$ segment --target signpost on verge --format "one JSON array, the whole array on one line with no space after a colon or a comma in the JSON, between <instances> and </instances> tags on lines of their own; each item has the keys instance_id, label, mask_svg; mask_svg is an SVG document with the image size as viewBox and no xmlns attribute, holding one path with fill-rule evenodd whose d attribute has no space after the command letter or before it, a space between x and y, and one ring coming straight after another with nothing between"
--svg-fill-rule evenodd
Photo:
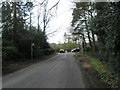
<instances>
[{"instance_id":1,"label":"signpost on verge","mask_svg":"<svg viewBox=\"0 0 120 90\"><path fill-rule=\"evenodd\" d=\"M34 43L31 43L31 60L33 60L33 49Z\"/></svg>"}]
</instances>

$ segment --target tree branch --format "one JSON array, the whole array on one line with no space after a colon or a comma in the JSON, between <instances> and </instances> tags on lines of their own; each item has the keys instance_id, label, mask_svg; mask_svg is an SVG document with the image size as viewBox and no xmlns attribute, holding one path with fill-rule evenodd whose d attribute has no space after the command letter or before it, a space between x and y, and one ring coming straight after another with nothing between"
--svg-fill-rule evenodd
<instances>
[{"instance_id":1,"label":"tree branch","mask_svg":"<svg viewBox=\"0 0 120 90\"><path fill-rule=\"evenodd\" d=\"M59 4L60 0L58 2L49 9L49 11L53 9L53 8Z\"/></svg>"},{"instance_id":2,"label":"tree branch","mask_svg":"<svg viewBox=\"0 0 120 90\"><path fill-rule=\"evenodd\" d=\"M52 32L47 34L48 35L52 34L58 31L61 27L56 30Z\"/></svg>"}]
</instances>

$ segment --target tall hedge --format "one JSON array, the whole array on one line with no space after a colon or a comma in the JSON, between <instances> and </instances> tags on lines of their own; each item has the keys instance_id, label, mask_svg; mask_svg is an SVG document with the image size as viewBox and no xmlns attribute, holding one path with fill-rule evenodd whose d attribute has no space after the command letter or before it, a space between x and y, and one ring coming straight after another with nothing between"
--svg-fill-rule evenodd
<instances>
[{"instance_id":1,"label":"tall hedge","mask_svg":"<svg viewBox=\"0 0 120 90\"><path fill-rule=\"evenodd\" d=\"M93 27L98 37L99 45L99 53L101 60L107 64L110 68L110 69L115 71L119 73L120 73L120 67L119 69L120 65L120 2L115 3L109 2L111 3L103 2L105 3L101 2L103 3L98 2L100 3L96 3L96 8L97 14L96 18L95 16L92 22L91 22L93 25Z\"/></svg>"}]
</instances>

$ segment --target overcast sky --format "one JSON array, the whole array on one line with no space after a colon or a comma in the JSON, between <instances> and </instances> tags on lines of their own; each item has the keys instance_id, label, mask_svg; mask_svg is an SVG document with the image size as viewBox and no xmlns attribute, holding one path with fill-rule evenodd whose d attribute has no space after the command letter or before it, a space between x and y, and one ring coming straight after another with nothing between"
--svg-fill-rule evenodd
<instances>
[{"instance_id":1,"label":"overcast sky","mask_svg":"<svg viewBox=\"0 0 120 90\"><path fill-rule=\"evenodd\" d=\"M56 18L52 20L51 25L56 28L57 28L61 27L60 28L58 31L58 33L57 31L53 37L49 37L49 40L47 40L51 43L54 43L52 42L57 43L61 43L59 42L63 43L64 41L64 34L65 32L69 32L70 25L72 18L72 9L71 8L73 7L73 3L69 0L60 0L60 4L59 2L57 12L57 17Z\"/></svg>"},{"instance_id":2,"label":"overcast sky","mask_svg":"<svg viewBox=\"0 0 120 90\"><path fill-rule=\"evenodd\" d=\"M64 41L64 34L65 32L69 32L70 25L72 18L72 9L71 9L73 6L73 2L72 4L71 0L60 0L59 4L58 5L57 12L55 16L55 17L52 18L49 24L49 28L47 29L47 33L50 33L54 31L59 28L60 28L55 34L54 32L54 36L53 34L48 36L48 42L51 43L63 43ZM50 7L54 5L58 0L49 0L49 5ZM36 10L38 9L34 9L34 11Z\"/></svg>"}]
</instances>

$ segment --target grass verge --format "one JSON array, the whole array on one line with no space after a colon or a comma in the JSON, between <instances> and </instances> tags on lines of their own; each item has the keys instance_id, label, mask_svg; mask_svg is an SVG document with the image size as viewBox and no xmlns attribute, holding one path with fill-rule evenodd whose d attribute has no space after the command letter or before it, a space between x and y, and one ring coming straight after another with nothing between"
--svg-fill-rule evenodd
<instances>
[{"instance_id":1,"label":"grass verge","mask_svg":"<svg viewBox=\"0 0 120 90\"><path fill-rule=\"evenodd\" d=\"M102 82L108 85L108 87L112 88L116 88L120 87L120 76L114 72L112 72L108 69L107 65L103 64L100 60L88 54L76 53L77 56L89 58L87 59L89 60L92 67L94 69L97 71L100 77L100 82Z\"/></svg>"}]
</instances>

